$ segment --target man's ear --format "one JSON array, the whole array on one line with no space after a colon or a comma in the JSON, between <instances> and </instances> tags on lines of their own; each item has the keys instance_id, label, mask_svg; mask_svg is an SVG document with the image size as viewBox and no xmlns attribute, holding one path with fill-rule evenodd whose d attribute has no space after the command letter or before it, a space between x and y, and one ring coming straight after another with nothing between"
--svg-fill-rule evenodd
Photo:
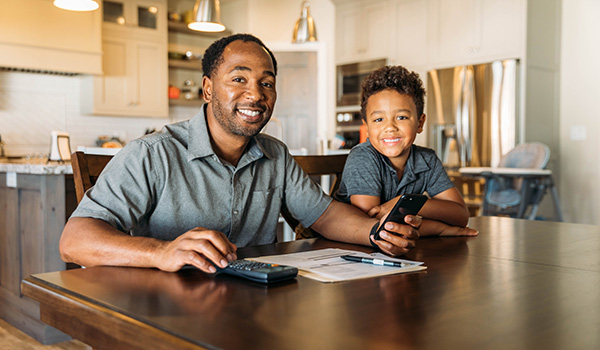
<instances>
[{"instance_id":1,"label":"man's ear","mask_svg":"<svg viewBox=\"0 0 600 350\"><path fill-rule=\"evenodd\" d=\"M212 98L212 92L213 94L212 87L212 81L209 77L205 76L203 76L202 81L202 88L203 98L207 103L211 102Z\"/></svg>"},{"instance_id":2,"label":"man's ear","mask_svg":"<svg viewBox=\"0 0 600 350\"><path fill-rule=\"evenodd\" d=\"M419 124L417 132L418 133L420 134L423 130L426 118L426 115L424 114L423 113L419 119Z\"/></svg>"}]
</instances>

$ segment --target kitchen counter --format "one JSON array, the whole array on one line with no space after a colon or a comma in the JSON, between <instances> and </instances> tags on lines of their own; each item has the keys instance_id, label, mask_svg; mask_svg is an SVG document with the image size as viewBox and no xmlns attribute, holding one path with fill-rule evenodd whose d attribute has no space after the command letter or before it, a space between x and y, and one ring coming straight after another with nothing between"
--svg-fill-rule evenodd
<instances>
[{"instance_id":1,"label":"kitchen counter","mask_svg":"<svg viewBox=\"0 0 600 350\"><path fill-rule=\"evenodd\" d=\"M0 172L11 173L37 175L57 175L72 174L71 162L48 161L47 159L37 159L15 158L0 158Z\"/></svg>"},{"instance_id":2,"label":"kitchen counter","mask_svg":"<svg viewBox=\"0 0 600 350\"><path fill-rule=\"evenodd\" d=\"M66 221L77 204L74 188L71 163L49 162L45 159L4 158L0 160L0 226L0 317L45 345L69 339L65 334L47 325L40 320L39 304L21 294L20 289L21 280L32 274L67 269L66 263L61 260L58 247L61 233Z\"/></svg>"}]
</instances>

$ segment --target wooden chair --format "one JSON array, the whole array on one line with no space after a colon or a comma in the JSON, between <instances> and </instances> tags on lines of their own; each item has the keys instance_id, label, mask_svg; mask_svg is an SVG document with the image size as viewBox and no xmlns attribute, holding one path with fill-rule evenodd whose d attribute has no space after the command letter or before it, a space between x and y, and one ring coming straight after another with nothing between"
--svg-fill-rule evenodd
<instances>
[{"instance_id":1,"label":"wooden chair","mask_svg":"<svg viewBox=\"0 0 600 350\"><path fill-rule=\"evenodd\" d=\"M99 175L107 164L113 157L109 155L98 155L86 154L80 151L77 151L72 154L71 158L76 195L78 204L82 200L84 193L94 185Z\"/></svg>"},{"instance_id":2,"label":"wooden chair","mask_svg":"<svg viewBox=\"0 0 600 350\"><path fill-rule=\"evenodd\" d=\"M329 193L332 194L338 189L341 179L342 174L347 157L347 154L340 154L336 155L318 155L298 156L294 156L295 160L306 173L310 176L330 175L334 175L335 179L329 189Z\"/></svg>"},{"instance_id":3,"label":"wooden chair","mask_svg":"<svg viewBox=\"0 0 600 350\"><path fill-rule=\"evenodd\" d=\"M333 194L338 188L341 181L343 169L347 158L347 154L340 154L338 155L321 155L299 156L294 156L294 159L309 176L316 176L331 175L335 177L329 189L329 194ZM282 209L282 216L295 233L296 239L310 238L318 236L318 233L308 228L303 227L289 212L285 206Z\"/></svg>"}]
</instances>

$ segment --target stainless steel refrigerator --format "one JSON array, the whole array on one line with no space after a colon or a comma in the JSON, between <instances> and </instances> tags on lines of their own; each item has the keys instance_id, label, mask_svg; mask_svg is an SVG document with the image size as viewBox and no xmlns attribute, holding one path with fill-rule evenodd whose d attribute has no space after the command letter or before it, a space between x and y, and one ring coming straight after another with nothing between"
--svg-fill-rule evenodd
<instances>
[{"instance_id":1,"label":"stainless steel refrigerator","mask_svg":"<svg viewBox=\"0 0 600 350\"><path fill-rule=\"evenodd\" d=\"M428 72L427 121L431 135L430 139L430 147L434 148L446 167L450 168L474 166L496 166L502 155L514 148L517 140L518 60L511 59L476 65L460 66Z\"/></svg>"}]
</instances>

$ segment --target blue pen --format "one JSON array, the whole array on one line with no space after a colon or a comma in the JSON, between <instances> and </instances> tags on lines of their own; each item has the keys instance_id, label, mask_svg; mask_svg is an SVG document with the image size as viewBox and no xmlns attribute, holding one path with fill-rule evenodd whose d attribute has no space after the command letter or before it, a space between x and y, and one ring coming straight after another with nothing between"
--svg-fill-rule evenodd
<instances>
[{"instance_id":1,"label":"blue pen","mask_svg":"<svg viewBox=\"0 0 600 350\"><path fill-rule=\"evenodd\" d=\"M376 265L385 266L402 267L406 265L400 262L380 259L370 258L358 257L350 255L342 255L341 258L348 261L363 263L371 264Z\"/></svg>"}]
</instances>

